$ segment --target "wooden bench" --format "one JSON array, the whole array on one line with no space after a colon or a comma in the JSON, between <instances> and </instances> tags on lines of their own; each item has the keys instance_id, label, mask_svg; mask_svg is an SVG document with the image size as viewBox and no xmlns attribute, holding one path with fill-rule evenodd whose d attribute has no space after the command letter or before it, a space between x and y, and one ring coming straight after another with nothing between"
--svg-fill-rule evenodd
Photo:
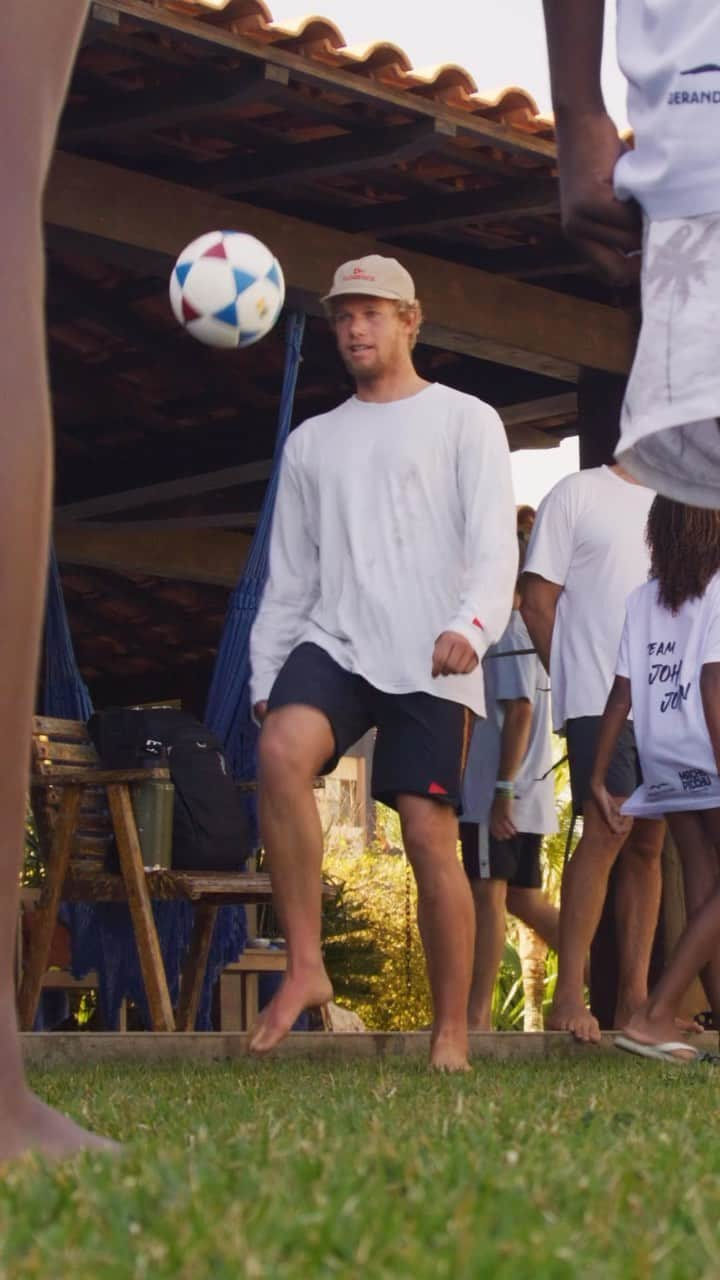
<instances>
[{"instance_id":1,"label":"wooden bench","mask_svg":"<svg viewBox=\"0 0 720 1280\"><path fill-rule=\"evenodd\" d=\"M60 902L128 902L153 1031L193 1030L219 905L264 903L271 900L270 876L256 872L221 873L176 871L144 867L130 792L132 783L170 779L167 768L104 771L83 722L35 716L32 741L31 802L46 871L29 949L25 959L17 1002L21 1029L30 1030L34 1023ZM196 904L194 931L183 968L177 1012L172 1007L151 904L153 900L183 900ZM114 835L121 874L105 871L106 857Z\"/></svg>"}]
</instances>

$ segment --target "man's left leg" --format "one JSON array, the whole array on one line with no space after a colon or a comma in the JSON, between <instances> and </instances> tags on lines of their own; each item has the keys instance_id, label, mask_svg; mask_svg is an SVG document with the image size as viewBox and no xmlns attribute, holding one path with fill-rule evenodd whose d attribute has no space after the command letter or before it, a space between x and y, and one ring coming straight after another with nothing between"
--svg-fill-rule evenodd
<instances>
[{"instance_id":1,"label":"man's left leg","mask_svg":"<svg viewBox=\"0 0 720 1280\"><path fill-rule=\"evenodd\" d=\"M475 921L471 889L457 854L458 822L451 806L422 796L399 794L397 798L405 850L413 868L418 888L418 924L424 948L433 1002L433 1022L430 1063L435 1068L453 1071L469 1070L468 1052L467 1009L472 975Z\"/></svg>"},{"instance_id":2,"label":"man's left leg","mask_svg":"<svg viewBox=\"0 0 720 1280\"><path fill-rule=\"evenodd\" d=\"M614 1027L624 1027L632 1015L647 999L648 974L653 940L657 924L662 886L661 855L665 831L665 822L637 818L619 855L617 892L615 912L618 947L619 982Z\"/></svg>"}]
</instances>

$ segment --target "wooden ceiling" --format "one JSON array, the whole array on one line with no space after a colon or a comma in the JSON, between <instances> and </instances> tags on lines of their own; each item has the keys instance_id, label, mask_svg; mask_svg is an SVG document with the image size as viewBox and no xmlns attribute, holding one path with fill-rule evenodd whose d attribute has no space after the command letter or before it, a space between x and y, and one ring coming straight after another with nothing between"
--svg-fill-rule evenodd
<instances>
[{"instance_id":1,"label":"wooden ceiling","mask_svg":"<svg viewBox=\"0 0 720 1280\"><path fill-rule=\"evenodd\" d=\"M177 693L201 705L229 586L239 574L262 501L273 446L283 361L283 322L263 343L237 354L203 348L175 324L167 302L167 279L174 256L195 233L229 224L259 234L277 251L286 273L290 303L309 312L294 420L331 408L350 389L316 300L339 260L372 249L399 256L414 273L428 315L417 363L423 375L478 394L501 409L512 447L548 447L576 429L575 383L581 366L623 372L632 348L634 299L617 298L590 276L559 230L552 123L538 116L530 95L514 87L487 99L460 66L418 72L402 51L384 43L350 51L332 22L312 17L290 27L277 24L260 0L200 3L106 0L92 6L62 122L47 198L49 348L57 434L56 541L78 653L90 687L104 701Z\"/></svg>"}]
</instances>

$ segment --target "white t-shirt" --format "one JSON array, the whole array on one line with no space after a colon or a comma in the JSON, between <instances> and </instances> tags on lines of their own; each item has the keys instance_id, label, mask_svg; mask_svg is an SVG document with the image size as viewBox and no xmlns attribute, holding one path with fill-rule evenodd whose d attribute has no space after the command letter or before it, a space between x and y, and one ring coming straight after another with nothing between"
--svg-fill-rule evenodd
<instances>
[{"instance_id":1,"label":"white t-shirt","mask_svg":"<svg viewBox=\"0 0 720 1280\"><path fill-rule=\"evenodd\" d=\"M268 698L275 677L292 649L304 641L320 645L342 668L362 676L376 688L393 693L420 691L460 703L484 715L482 666L470 674L431 678L433 645L441 632L451 630L466 636L480 657L505 628L511 609L517 564L516 521L508 444L500 418L490 406L471 396L434 383L411 397L387 403L364 402L353 397L329 413L309 420L291 433L284 451L271 539L268 580L251 637L252 703Z\"/></svg>"},{"instance_id":2,"label":"white t-shirt","mask_svg":"<svg viewBox=\"0 0 720 1280\"><path fill-rule=\"evenodd\" d=\"M524 698L532 705L532 720L527 752L515 779L515 797L513 807L513 822L520 833L551 834L558 830L555 805L550 730L550 696L549 679L537 654L517 652L532 649L532 642L519 612L514 609L509 625L498 643L489 650L484 662L487 718L475 725L466 767L463 791L463 821L487 825L494 797L501 752L501 738L505 711L502 703Z\"/></svg>"},{"instance_id":3,"label":"white t-shirt","mask_svg":"<svg viewBox=\"0 0 720 1280\"><path fill-rule=\"evenodd\" d=\"M620 199L636 198L652 219L678 218L720 212L720 5L714 0L618 0L617 45L620 65L628 80L628 114L635 136L635 148L620 158L615 171L615 189Z\"/></svg>"},{"instance_id":4,"label":"white t-shirt","mask_svg":"<svg viewBox=\"0 0 720 1280\"><path fill-rule=\"evenodd\" d=\"M720 573L712 579L703 597L684 603L676 615L659 604L655 579L635 590L629 598L617 664L617 673L630 679L636 741L644 782L623 806L623 811L638 816L656 816L663 813L720 806L720 780L707 728L700 690L701 669L705 663L720 662Z\"/></svg>"},{"instance_id":5,"label":"white t-shirt","mask_svg":"<svg viewBox=\"0 0 720 1280\"><path fill-rule=\"evenodd\" d=\"M613 678L627 595L648 577L649 557L645 541L645 524L654 493L624 479L605 465L570 475L557 483L539 506L524 568L563 588L558 600L551 647L551 680L554 729L561 733L568 718L602 715Z\"/></svg>"}]
</instances>

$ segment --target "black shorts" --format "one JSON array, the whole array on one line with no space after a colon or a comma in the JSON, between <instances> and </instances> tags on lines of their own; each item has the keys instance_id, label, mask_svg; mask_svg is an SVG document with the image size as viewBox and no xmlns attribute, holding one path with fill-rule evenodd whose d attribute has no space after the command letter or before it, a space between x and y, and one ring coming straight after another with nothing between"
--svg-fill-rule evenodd
<instances>
[{"instance_id":1,"label":"black shorts","mask_svg":"<svg viewBox=\"0 0 720 1280\"><path fill-rule=\"evenodd\" d=\"M319 646L304 642L289 655L273 686L268 703L269 713L287 705L304 705L319 709L328 719L335 739L334 756L325 763L321 773L331 773L341 756L372 727L377 728L372 773L372 797L396 809L398 794L427 796L460 811L462 783L474 717L470 711L459 704L421 691L399 694L380 692L362 677L344 670Z\"/></svg>"},{"instance_id":2,"label":"black shorts","mask_svg":"<svg viewBox=\"0 0 720 1280\"><path fill-rule=\"evenodd\" d=\"M582 814L584 801L590 793L590 780L593 770L601 720L599 715L569 719L566 724L566 737L573 809L575 814ZM627 720L620 734L606 776L606 787L611 795L617 797L627 797L641 784L642 778L632 722Z\"/></svg>"},{"instance_id":3,"label":"black shorts","mask_svg":"<svg viewBox=\"0 0 720 1280\"><path fill-rule=\"evenodd\" d=\"M463 864L469 879L493 879L504 880L513 888L542 888L541 849L543 835L531 833L520 833L508 840L497 840L486 828L474 823L460 823L460 833Z\"/></svg>"}]
</instances>

